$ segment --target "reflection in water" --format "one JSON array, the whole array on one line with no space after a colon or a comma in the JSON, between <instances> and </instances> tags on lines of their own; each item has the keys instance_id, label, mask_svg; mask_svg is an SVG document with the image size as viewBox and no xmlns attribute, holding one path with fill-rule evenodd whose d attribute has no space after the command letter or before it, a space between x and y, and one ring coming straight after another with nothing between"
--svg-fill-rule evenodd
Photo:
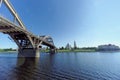
<instances>
[{"instance_id":1,"label":"reflection in water","mask_svg":"<svg viewBox=\"0 0 120 80\"><path fill-rule=\"evenodd\" d=\"M17 60L17 64L18 68L20 66L29 66L27 65L31 66L30 65L34 66L38 64L39 62L39 57L34 58L30 57L25 57L27 58L23 57L18 57Z\"/></svg>"},{"instance_id":2,"label":"reflection in water","mask_svg":"<svg viewBox=\"0 0 120 80\"><path fill-rule=\"evenodd\" d=\"M0 54L0 75L0 80L79 80L83 79L88 80L120 80L120 53L100 53L96 52L92 53L65 53L51 54L41 53L40 58L19 58L15 57L18 54L12 54L8 55L6 54ZM4 55L4 56L3 58L2 55ZM11 56L11 57L7 57L10 56Z\"/></svg>"},{"instance_id":3,"label":"reflection in water","mask_svg":"<svg viewBox=\"0 0 120 80\"><path fill-rule=\"evenodd\" d=\"M17 63L17 69L16 67L17 71L15 72L17 80L22 80L20 79L27 80L33 80L37 78L39 78L35 76L35 72L37 71L37 65L39 62L39 58L28 58L30 57L27 58L19 57Z\"/></svg>"},{"instance_id":4,"label":"reflection in water","mask_svg":"<svg viewBox=\"0 0 120 80\"><path fill-rule=\"evenodd\" d=\"M15 75L17 76L15 78L18 80L24 79L25 80L33 80L46 79L44 80L49 79L50 79L50 75L49 77L50 72L53 72L51 71L52 67L51 65L53 64L54 54L50 54L49 56L44 56L46 57L43 62L45 64L47 64L43 67L41 67L40 64L40 60L39 59L41 58L32 58L28 57L26 58L22 57L18 57L17 60L17 65L16 70L14 74ZM46 67L45 73L43 72L44 70L40 70L43 69Z\"/></svg>"}]
</instances>

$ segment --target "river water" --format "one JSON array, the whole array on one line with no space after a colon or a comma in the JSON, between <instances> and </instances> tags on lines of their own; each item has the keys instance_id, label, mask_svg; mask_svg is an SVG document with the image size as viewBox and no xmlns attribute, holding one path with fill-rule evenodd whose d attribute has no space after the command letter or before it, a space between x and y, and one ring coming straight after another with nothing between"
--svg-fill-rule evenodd
<instances>
[{"instance_id":1,"label":"river water","mask_svg":"<svg viewBox=\"0 0 120 80\"><path fill-rule=\"evenodd\" d=\"M27 58L28 59L21 58L17 58L17 54L8 53L8 52L6 53L0 53L0 80L120 80L120 52L111 52L113 53L107 52L93 52L87 53L89 52L83 53L85 52L75 53L59 53L55 54L43 53L40 54L40 58L35 59Z\"/></svg>"}]
</instances>

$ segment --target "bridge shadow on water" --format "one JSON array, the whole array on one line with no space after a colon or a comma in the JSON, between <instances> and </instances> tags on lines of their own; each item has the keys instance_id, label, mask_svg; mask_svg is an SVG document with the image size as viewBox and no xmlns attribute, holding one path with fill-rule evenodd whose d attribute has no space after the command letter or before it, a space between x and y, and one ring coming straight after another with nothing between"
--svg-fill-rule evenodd
<instances>
[{"instance_id":1,"label":"bridge shadow on water","mask_svg":"<svg viewBox=\"0 0 120 80\"><path fill-rule=\"evenodd\" d=\"M23 58L25 57L19 57L18 56L16 65L17 67L28 66L37 66L38 63L40 58L39 57L35 58L29 57Z\"/></svg>"},{"instance_id":2,"label":"bridge shadow on water","mask_svg":"<svg viewBox=\"0 0 120 80\"><path fill-rule=\"evenodd\" d=\"M16 80L22 80L20 79L27 80L31 80L36 79L35 72L39 69L37 68L38 66L39 58L28 58L30 57L26 58L19 57L16 64L18 64L16 66L16 70L18 70L14 73L16 73L16 77L14 77L18 79Z\"/></svg>"},{"instance_id":3,"label":"bridge shadow on water","mask_svg":"<svg viewBox=\"0 0 120 80\"><path fill-rule=\"evenodd\" d=\"M17 60L16 65L12 71L11 74L11 76L9 76L9 80L42 80L40 79L45 80L50 78L49 73L51 73L52 67L53 69L52 65L53 61L52 63L53 60L52 60L54 56L54 54L49 54L47 57L46 55L42 61L42 63L40 62L40 58L34 58L28 57L26 58L22 57L18 57Z\"/></svg>"}]
</instances>

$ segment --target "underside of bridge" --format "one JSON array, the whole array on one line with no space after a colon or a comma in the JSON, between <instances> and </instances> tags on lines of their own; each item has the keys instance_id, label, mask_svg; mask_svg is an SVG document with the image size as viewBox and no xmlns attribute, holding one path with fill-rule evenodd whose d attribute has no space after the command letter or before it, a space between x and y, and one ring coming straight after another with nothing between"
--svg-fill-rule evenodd
<instances>
[{"instance_id":1,"label":"underside of bridge","mask_svg":"<svg viewBox=\"0 0 120 80\"><path fill-rule=\"evenodd\" d=\"M25 30L21 28L17 25L2 17L0 17L0 32L5 33L3 34L8 34L14 41L18 46L19 48L18 53L19 51L19 57L25 56L26 57L39 57L39 52L42 45L46 45L46 46L50 47L50 52L53 53L54 53L55 49L55 48L52 38L49 36L36 36L26 30Z\"/></svg>"},{"instance_id":2,"label":"underside of bridge","mask_svg":"<svg viewBox=\"0 0 120 80\"><path fill-rule=\"evenodd\" d=\"M26 28L19 17L17 13L13 7L8 0L0 0L1 4L2 2L5 3L9 10L13 15L15 18L15 20L19 23L17 24L16 24L1 16L0 17L0 32L5 33L3 34L8 34L14 41L18 46L19 48L18 53L20 54L17 56L22 57L39 57L39 50L41 46L41 45L45 45L49 47L50 47L50 52L53 53L55 52L55 48L56 48L54 45L52 38L49 36L37 36L26 30Z\"/></svg>"}]
</instances>

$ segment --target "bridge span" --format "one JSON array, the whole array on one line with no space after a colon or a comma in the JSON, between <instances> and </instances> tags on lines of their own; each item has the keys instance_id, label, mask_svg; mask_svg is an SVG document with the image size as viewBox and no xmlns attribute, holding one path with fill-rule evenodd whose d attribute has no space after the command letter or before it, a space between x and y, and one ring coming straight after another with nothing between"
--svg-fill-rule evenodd
<instances>
[{"instance_id":1,"label":"bridge span","mask_svg":"<svg viewBox=\"0 0 120 80\"><path fill-rule=\"evenodd\" d=\"M3 3L4 3L10 12L11 12L14 17L15 21L13 22L1 16L0 17L0 32L5 33L3 34L8 34L14 41L18 46L19 47L18 54L19 52L18 56L31 57L39 57L39 49L42 45L46 45L46 46L50 47L50 52L53 52L51 53L55 52L56 47L55 46L52 38L49 36L43 35L45 36L37 36L32 33L28 31L27 30L22 21L13 7L9 1L10 0L0 0L1 5ZM17 20L18 24L15 23Z\"/></svg>"}]
</instances>

